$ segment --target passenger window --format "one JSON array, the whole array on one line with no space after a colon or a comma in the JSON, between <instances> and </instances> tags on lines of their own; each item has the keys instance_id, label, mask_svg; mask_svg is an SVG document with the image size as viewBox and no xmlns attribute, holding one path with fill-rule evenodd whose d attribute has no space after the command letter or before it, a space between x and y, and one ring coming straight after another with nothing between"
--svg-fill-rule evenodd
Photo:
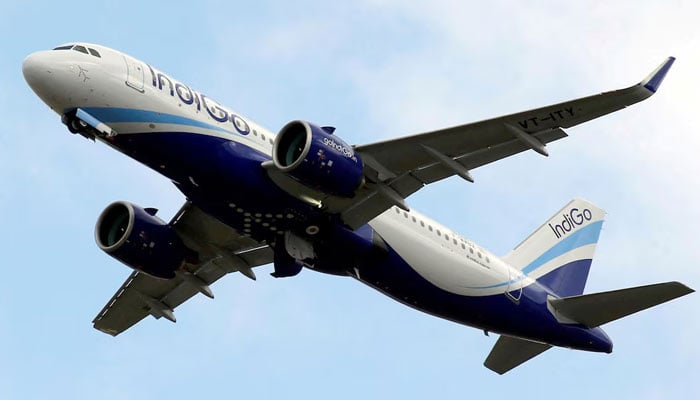
<instances>
[{"instance_id":1,"label":"passenger window","mask_svg":"<svg viewBox=\"0 0 700 400\"><path fill-rule=\"evenodd\" d=\"M453 244L456 245L457 245L457 243L456 239L453 238Z\"/></svg>"},{"instance_id":2,"label":"passenger window","mask_svg":"<svg viewBox=\"0 0 700 400\"><path fill-rule=\"evenodd\" d=\"M261 138L264 142L266 139L266 138L264 134L261 134Z\"/></svg>"},{"instance_id":3,"label":"passenger window","mask_svg":"<svg viewBox=\"0 0 700 400\"><path fill-rule=\"evenodd\" d=\"M433 230L432 226L430 225L427 227L430 229L428 230L432 232Z\"/></svg>"},{"instance_id":4,"label":"passenger window","mask_svg":"<svg viewBox=\"0 0 700 400\"><path fill-rule=\"evenodd\" d=\"M490 263L490 260L488 256L487 255L485 259L487 263Z\"/></svg>"},{"instance_id":5,"label":"passenger window","mask_svg":"<svg viewBox=\"0 0 700 400\"><path fill-rule=\"evenodd\" d=\"M413 215L412 220L413 221L411 222L416 223L416 219Z\"/></svg>"},{"instance_id":6,"label":"passenger window","mask_svg":"<svg viewBox=\"0 0 700 400\"><path fill-rule=\"evenodd\" d=\"M436 230L437 235L440 237L441 236L441 232L438 230Z\"/></svg>"},{"instance_id":7,"label":"passenger window","mask_svg":"<svg viewBox=\"0 0 700 400\"><path fill-rule=\"evenodd\" d=\"M399 208L396 207L395 210L397 214L400 214L400 212Z\"/></svg>"},{"instance_id":8,"label":"passenger window","mask_svg":"<svg viewBox=\"0 0 700 400\"><path fill-rule=\"evenodd\" d=\"M84 46L77 45L73 47L73 50L78 51L83 53L88 54L88 52Z\"/></svg>"},{"instance_id":9,"label":"passenger window","mask_svg":"<svg viewBox=\"0 0 700 400\"><path fill-rule=\"evenodd\" d=\"M473 248L470 248L469 250L471 254L474 254L474 252Z\"/></svg>"},{"instance_id":10,"label":"passenger window","mask_svg":"<svg viewBox=\"0 0 700 400\"><path fill-rule=\"evenodd\" d=\"M89 53L94 56L100 58L102 58L101 57L100 53L96 50L91 48L88 48Z\"/></svg>"},{"instance_id":11,"label":"passenger window","mask_svg":"<svg viewBox=\"0 0 700 400\"><path fill-rule=\"evenodd\" d=\"M404 218L408 218L408 214L405 212L403 212Z\"/></svg>"},{"instance_id":12,"label":"passenger window","mask_svg":"<svg viewBox=\"0 0 700 400\"><path fill-rule=\"evenodd\" d=\"M461 245L462 250L463 249L465 249L465 246L463 242Z\"/></svg>"},{"instance_id":13,"label":"passenger window","mask_svg":"<svg viewBox=\"0 0 700 400\"><path fill-rule=\"evenodd\" d=\"M420 221L420 223L421 227L425 227L425 225L423 221Z\"/></svg>"},{"instance_id":14,"label":"passenger window","mask_svg":"<svg viewBox=\"0 0 700 400\"><path fill-rule=\"evenodd\" d=\"M255 137L256 135L257 137L258 133L254 128L253 133Z\"/></svg>"},{"instance_id":15,"label":"passenger window","mask_svg":"<svg viewBox=\"0 0 700 400\"><path fill-rule=\"evenodd\" d=\"M482 254L479 252L477 253L479 258L482 258Z\"/></svg>"},{"instance_id":16,"label":"passenger window","mask_svg":"<svg viewBox=\"0 0 700 400\"><path fill-rule=\"evenodd\" d=\"M274 141L271 139L269 139L269 141L270 145L274 145Z\"/></svg>"}]
</instances>

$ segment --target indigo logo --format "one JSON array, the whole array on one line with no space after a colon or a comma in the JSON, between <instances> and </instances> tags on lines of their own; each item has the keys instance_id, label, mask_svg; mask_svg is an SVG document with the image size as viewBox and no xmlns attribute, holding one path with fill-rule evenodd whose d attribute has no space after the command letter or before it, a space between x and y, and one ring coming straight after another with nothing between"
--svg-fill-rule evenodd
<instances>
[{"instance_id":1,"label":"indigo logo","mask_svg":"<svg viewBox=\"0 0 700 400\"><path fill-rule=\"evenodd\" d=\"M558 239L564 236L579 226L592 219L592 212L588 209L584 209L581 211L577 208L572 208L569 212L562 215L562 221L554 226L550 223L549 226L555 234Z\"/></svg>"}]
</instances>

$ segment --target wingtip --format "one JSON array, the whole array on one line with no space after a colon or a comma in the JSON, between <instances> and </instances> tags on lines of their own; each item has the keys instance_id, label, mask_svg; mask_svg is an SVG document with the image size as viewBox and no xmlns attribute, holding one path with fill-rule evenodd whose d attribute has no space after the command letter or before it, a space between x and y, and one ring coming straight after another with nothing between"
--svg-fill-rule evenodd
<instances>
[{"instance_id":1,"label":"wingtip","mask_svg":"<svg viewBox=\"0 0 700 400\"><path fill-rule=\"evenodd\" d=\"M487 361L484 361L483 366L493 372L497 373L499 375L504 375L509 370L500 370L497 368L488 364Z\"/></svg>"},{"instance_id":2,"label":"wingtip","mask_svg":"<svg viewBox=\"0 0 700 400\"><path fill-rule=\"evenodd\" d=\"M679 295L681 296L693 293L696 291L694 289L680 282L676 281L673 281L669 283L677 287L679 291Z\"/></svg>"},{"instance_id":3,"label":"wingtip","mask_svg":"<svg viewBox=\"0 0 700 400\"><path fill-rule=\"evenodd\" d=\"M657 91L665 77L668 72L673 64L676 58L672 56L670 56L649 75L641 84L648 90L653 93Z\"/></svg>"}]
</instances>

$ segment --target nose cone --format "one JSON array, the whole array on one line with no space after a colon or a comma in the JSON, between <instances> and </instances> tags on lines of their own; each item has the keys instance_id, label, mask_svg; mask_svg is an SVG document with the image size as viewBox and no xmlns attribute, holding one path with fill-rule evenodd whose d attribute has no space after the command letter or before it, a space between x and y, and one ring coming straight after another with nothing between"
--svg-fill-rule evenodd
<instances>
[{"instance_id":1,"label":"nose cone","mask_svg":"<svg viewBox=\"0 0 700 400\"><path fill-rule=\"evenodd\" d=\"M45 102L50 103L47 101L50 97L50 90L52 70L49 63L47 52L38 52L30 55L25 59L22 65L22 70L25 80L36 94Z\"/></svg>"}]
</instances>

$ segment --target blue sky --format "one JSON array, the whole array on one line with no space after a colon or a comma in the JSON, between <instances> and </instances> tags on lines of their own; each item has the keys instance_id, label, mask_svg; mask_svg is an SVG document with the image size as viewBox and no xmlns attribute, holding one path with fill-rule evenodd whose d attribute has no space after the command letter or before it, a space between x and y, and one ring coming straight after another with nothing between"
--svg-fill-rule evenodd
<instances>
[{"instance_id":1,"label":"blue sky","mask_svg":"<svg viewBox=\"0 0 700 400\"><path fill-rule=\"evenodd\" d=\"M68 134L57 117L30 90L21 76L21 61L28 53L75 40L104 44L143 59L274 131L298 118L334 126L347 142L361 144L487 118L634 84L671 54L679 58L656 97L623 111L569 130L571 137L549 146L549 159L530 152L474 171L475 185L453 178L428 188L410 198L409 204L502 255L573 197L585 197L608 211L587 289L588 293L675 279L700 288L698 237L700 190L698 186L700 138L696 122L700 63L700 32L695 21L700 9L693 1L528 2L494 0L489 2L364 0L341 5L330 2L184 2L166 6L128 1L97 3L78 0L66 3L33 1L4 5L0 18L3 129L0 133L1 216L0 247L5 255L0 283L0 399L86 398L121 399L242 397L249 398L453 398L460 397L675 398L687 395L700 367L698 296L693 295L605 326L615 343L614 354L604 355L553 349L501 378L481 366L496 337L413 311L352 280L306 272L290 280L269 278L270 266L258 269L258 282L234 275L214 284L215 301L199 296L177 310L178 324L150 318L116 339L92 329L90 321L130 272L98 249L91 234L98 215L105 206L118 198L157 208L168 219L185 199L165 179L108 148Z\"/></svg>"}]
</instances>

